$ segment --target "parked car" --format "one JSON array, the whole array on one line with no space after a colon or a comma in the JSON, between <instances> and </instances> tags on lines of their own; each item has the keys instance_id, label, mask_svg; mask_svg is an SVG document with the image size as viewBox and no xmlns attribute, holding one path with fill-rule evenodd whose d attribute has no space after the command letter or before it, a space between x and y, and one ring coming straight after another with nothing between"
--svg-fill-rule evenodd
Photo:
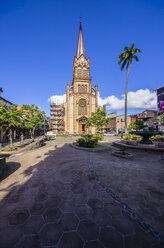
<instances>
[{"instance_id":1,"label":"parked car","mask_svg":"<svg viewBox=\"0 0 164 248\"><path fill-rule=\"evenodd\" d=\"M45 135L47 139L48 140L52 140L56 138L56 133L52 131L48 131Z\"/></svg>"},{"instance_id":2,"label":"parked car","mask_svg":"<svg viewBox=\"0 0 164 248\"><path fill-rule=\"evenodd\" d=\"M112 132L104 133L104 136L116 136L118 134L114 131L110 131Z\"/></svg>"}]
</instances>

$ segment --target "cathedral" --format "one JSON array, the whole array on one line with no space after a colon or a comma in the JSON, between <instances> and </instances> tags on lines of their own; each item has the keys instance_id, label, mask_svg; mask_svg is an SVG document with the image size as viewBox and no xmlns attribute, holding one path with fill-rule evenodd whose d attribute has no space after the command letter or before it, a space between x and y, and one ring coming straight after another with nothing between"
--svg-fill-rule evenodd
<instances>
[{"instance_id":1,"label":"cathedral","mask_svg":"<svg viewBox=\"0 0 164 248\"><path fill-rule=\"evenodd\" d=\"M90 59L86 58L85 49L81 22L80 20L80 24L78 40L76 56L74 57L73 72L73 77L72 84L67 83L66 96L66 102L60 105L54 104L51 105L51 116L53 116L53 129L56 133L79 134L85 134L89 132L86 126L86 122L90 117L92 112L96 112L97 108L102 109L98 104L98 87L96 84L93 88L92 81L90 75ZM94 134L96 130L92 126L89 131ZM106 110L104 105L102 110Z\"/></svg>"}]
</instances>

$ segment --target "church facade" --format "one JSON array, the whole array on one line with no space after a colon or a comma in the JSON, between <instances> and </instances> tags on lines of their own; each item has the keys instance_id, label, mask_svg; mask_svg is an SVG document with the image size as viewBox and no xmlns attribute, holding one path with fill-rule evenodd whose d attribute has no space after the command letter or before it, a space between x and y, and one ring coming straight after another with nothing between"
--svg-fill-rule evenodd
<instances>
[{"instance_id":1,"label":"church facade","mask_svg":"<svg viewBox=\"0 0 164 248\"><path fill-rule=\"evenodd\" d=\"M93 88L92 84L92 80L90 76L90 59L86 57L81 22L80 24L78 40L76 56L74 57L73 72L73 77L72 84L67 83L66 96L66 102L60 105L54 104L51 105L51 114L53 117L53 130L57 133L80 134L84 134L88 132L86 125L86 121L90 118L92 112L96 112L98 107L102 110L102 107L98 106L98 86L96 84ZM91 133L95 133L95 129L93 126L90 130ZM105 105L103 108L105 110Z\"/></svg>"}]
</instances>

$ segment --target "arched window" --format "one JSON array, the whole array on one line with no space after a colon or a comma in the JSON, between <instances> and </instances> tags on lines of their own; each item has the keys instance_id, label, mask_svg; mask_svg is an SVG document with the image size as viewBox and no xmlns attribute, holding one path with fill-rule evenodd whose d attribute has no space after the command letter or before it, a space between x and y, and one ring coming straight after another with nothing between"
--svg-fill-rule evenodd
<instances>
[{"instance_id":1,"label":"arched window","mask_svg":"<svg viewBox=\"0 0 164 248\"><path fill-rule=\"evenodd\" d=\"M85 115L87 113L86 108L86 100L84 99L80 99L79 102L79 115Z\"/></svg>"},{"instance_id":2,"label":"arched window","mask_svg":"<svg viewBox=\"0 0 164 248\"><path fill-rule=\"evenodd\" d=\"M83 77L86 78L86 67L84 67L83 70Z\"/></svg>"},{"instance_id":3,"label":"arched window","mask_svg":"<svg viewBox=\"0 0 164 248\"><path fill-rule=\"evenodd\" d=\"M85 93L87 93L87 85L85 85Z\"/></svg>"},{"instance_id":4,"label":"arched window","mask_svg":"<svg viewBox=\"0 0 164 248\"><path fill-rule=\"evenodd\" d=\"M82 94L84 91L84 86L82 84L81 89Z\"/></svg>"},{"instance_id":5,"label":"arched window","mask_svg":"<svg viewBox=\"0 0 164 248\"><path fill-rule=\"evenodd\" d=\"M78 78L81 78L81 67L78 67Z\"/></svg>"},{"instance_id":6,"label":"arched window","mask_svg":"<svg viewBox=\"0 0 164 248\"><path fill-rule=\"evenodd\" d=\"M78 85L78 91L80 94L80 85Z\"/></svg>"}]
</instances>

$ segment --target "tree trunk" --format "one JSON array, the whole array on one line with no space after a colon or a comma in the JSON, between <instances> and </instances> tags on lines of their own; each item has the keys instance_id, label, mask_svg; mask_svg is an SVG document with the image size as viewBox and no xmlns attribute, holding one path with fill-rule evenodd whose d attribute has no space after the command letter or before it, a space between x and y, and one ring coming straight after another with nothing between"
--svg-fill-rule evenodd
<instances>
[{"instance_id":1,"label":"tree trunk","mask_svg":"<svg viewBox=\"0 0 164 248\"><path fill-rule=\"evenodd\" d=\"M32 133L32 141L34 141L35 128L33 128Z\"/></svg>"},{"instance_id":2,"label":"tree trunk","mask_svg":"<svg viewBox=\"0 0 164 248\"><path fill-rule=\"evenodd\" d=\"M127 134L127 91L128 81L129 71L130 65L129 63L127 70L126 84L125 95L125 134Z\"/></svg>"},{"instance_id":3,"label":"tree trunk","mask_svg":"<svg viewBox=\"0 0 164 248\"><path fill-rule=\"evenodd\" d=\"M30 134L32 142L33 142L34 138L33 140L33 133L31 128L30 130Z\"/></svg>"},{"instance_id":4,"label":"tree trunk","mask_svg":"<svg viewBox=\"0 0 164 248\"><path fill-rule=\"evenodd\" d=\"M13 144L12 139L13 141L12 133L12 129L10 129L9 132L10 145L11 149L13 146Z\"/></svg>"}]
</instances>

